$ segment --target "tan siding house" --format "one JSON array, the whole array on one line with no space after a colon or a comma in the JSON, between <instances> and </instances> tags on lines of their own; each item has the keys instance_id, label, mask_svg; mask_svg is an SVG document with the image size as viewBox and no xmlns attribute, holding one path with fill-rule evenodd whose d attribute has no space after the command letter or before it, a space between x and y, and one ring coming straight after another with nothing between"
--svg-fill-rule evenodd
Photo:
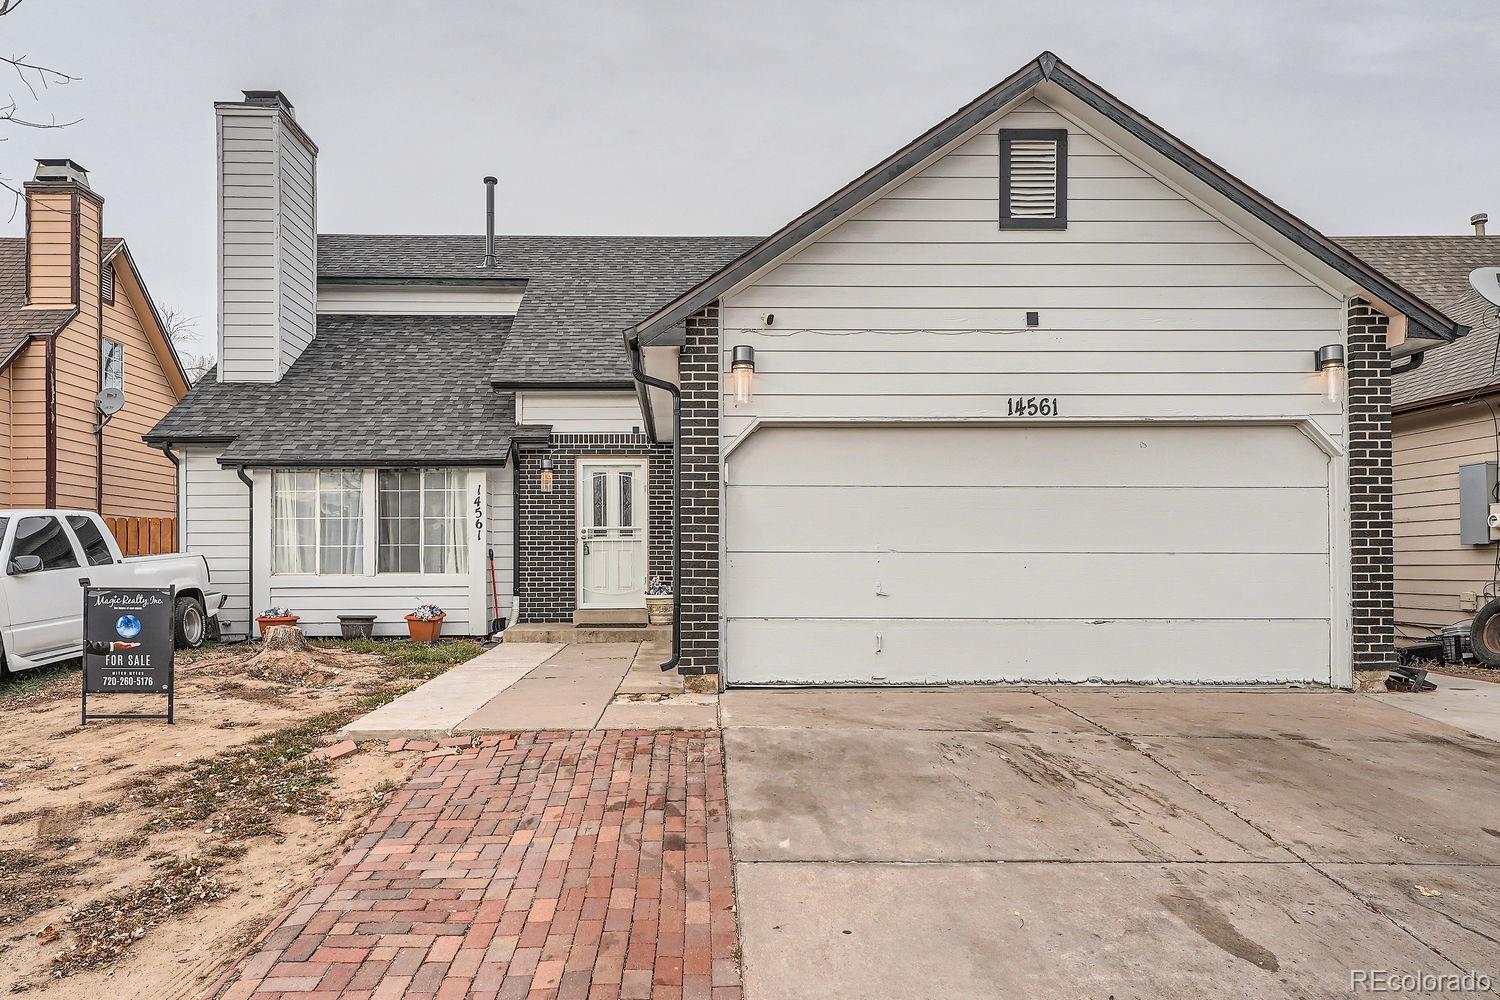
<instances>
[{"instance_id":1,"label":"tan siding house","mask_svg":"<svg viewBox=\"0 0 1500 1000\"><path fill-rule=\"evenodd\" d=\"M1394 585L1397 640L1408 642L1427 638L1446 625L1469 621L1488 596L1498 596L1496 544L1465 544L1460 537L1459 503L1461 466L1500 460L1500 374L1496 370L1496 312L1469 287L1468 276L1476 267L1500 265L1500 237L1479 235L1348 238L1340 242L1472 328L1471 333L1457 342L1426 352L1420 367L1393 378Z\"/></svg>"},{"instance_id":2,"label":"tan siding house","mask_svg":"<svg viewBox=\"0 0 1500 1000\"><path fill-rule=\"evenodd\" d=\"M163 453L144 444L141 435L186 394L188 383L124 241L103 236L103 200L89 188L86 171L69 161L40 161L35 180L26 185L26 238L0 240L0 494L6 507L60 507L95 510L110 516L129 518L176 518L177 511L176 467ZM122 389L125 405L105 418L96 401L106 384Z\"/></svg>"}]
</instances>

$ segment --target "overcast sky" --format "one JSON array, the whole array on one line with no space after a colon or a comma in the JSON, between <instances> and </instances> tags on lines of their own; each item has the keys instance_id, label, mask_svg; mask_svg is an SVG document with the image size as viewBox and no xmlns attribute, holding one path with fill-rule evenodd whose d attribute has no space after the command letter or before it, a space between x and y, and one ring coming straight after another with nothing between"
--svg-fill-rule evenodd
<instances>
[{"instance_id":1,"label":"overcast sky","mask_svg":"<svg viewBox=\"0 0 1500 1000\"><path fill-rule=\"evenodd\" d=\"M324 232L476 233L483 231L483 174L501 177L499 229L517 233L761 234L774 229L1047 48L1327 234L1464 233L1470 213L1500 210L1500 27L1494 0L1291 2L1287 0L1044 0L1037 2L844 0L472 2L133 0L26 0L0 23L0 48L80 75L79 82L45 92L38 103L11 81L23 113L84 119L64 131L0 133L0 175L25 179L36 156L71 156L89 169L111 234L126 237L158 303L189 312L211 345L215 310L213 100L236 99L242 89L282 89L319 148L319 229Z\"/></svg>"}]
</instances>

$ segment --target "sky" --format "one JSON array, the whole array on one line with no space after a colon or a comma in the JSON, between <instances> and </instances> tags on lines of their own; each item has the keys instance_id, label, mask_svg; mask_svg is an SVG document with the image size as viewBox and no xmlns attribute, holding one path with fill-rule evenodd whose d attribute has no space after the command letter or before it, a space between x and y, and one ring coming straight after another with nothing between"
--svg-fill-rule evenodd
<instances>
[{"instance_id":1,"label":"sky","mask_svg":"<svg viewBox=\"0 0 1500 1000\"><path fill-rule=\"evenodd\" d=\"M47 131L0 128L0 177L27 179L35 157L68 156L83 164L105 202L106 231L127 238L157 304L195 316L205 351L212 348L215 305L213 100L237 99L244 89L282 89L294 104L298 121L320 147L318 207L321 232L481 233L484 174L500 177L497 229L505 233L760 234L771 232L1046 49L1327 234L1467 233L1470 214L1489 210L1500 221L1500 25L1492 1L1056 0L1022 3L975 0L562 0L527 2L345 0L26 0L0 22L0 51L57 67L80 79L32 95L16 80L5 81L23 114L79 123ZM20 216L0 230L20 234Z\"/></svg>"}]
</instances>

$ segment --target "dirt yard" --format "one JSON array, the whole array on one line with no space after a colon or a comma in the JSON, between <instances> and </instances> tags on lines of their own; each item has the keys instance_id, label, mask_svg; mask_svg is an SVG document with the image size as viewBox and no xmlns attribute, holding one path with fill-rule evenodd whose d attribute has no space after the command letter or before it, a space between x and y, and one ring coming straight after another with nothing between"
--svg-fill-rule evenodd
<instances>
[{"instance_id":1,"label":"dirt yard","mask_svg":"<svg viewBox=\"0 0 1500 1000\"><path fill-rule=\"evenodd\" d=\"M432 646L367 641L321 644L311 652L255 660L256 647L219 647L179 656L175 725L141 719L79 723L79 673L75 668L25 674L0 683L0 978L11 993L57 998L196 997L315 873L420 758L420 753L386 753L374 746L329 761L321 751L343 723L481 651L477 642L451 641ZM90 701L93 711L158 711L160 703L115 696Z\"/></svg>"}]
</instances>

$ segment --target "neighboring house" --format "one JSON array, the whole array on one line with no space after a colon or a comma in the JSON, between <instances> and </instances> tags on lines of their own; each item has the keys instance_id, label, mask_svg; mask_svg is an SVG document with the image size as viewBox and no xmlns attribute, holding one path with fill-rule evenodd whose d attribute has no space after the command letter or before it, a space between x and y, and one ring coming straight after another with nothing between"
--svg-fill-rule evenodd
<instances>
[{"instance_id":1,"label":"neighboring house","mask_svg":"<svg viewBox=\"0 0 1500 1000\"><path fill-rule=\"evenodd\" d=\"M767 239L504 237L488 252L480 237L315 236L314 149L278 92L220 104L221 366L147 437L183 453L184 541L236 589L241 633L253 605L290 604L316 633L334 632L339 612L375 611L384 635L404 630L400 615L420 599L450 608L450 633L481 631L490 607L486 555L493 550L503 613L517 622L639 620L647 574L670 574L680 544L680 670L724 673L729 684L1064 680L1351 683L1353 669L1386 667L1390 652L1389 361L1455 339L1467 328L1270 202L1046 53Z\"/></svg>"},{"instance_id":2,"label":"neighboring house","mask_svg":"<svg viewBox=\"0 0 1500 1000\"><path fill-rule=\"evenodd\" d=\"M1474 331L1456 343L1424 352L1420 366L1393 378L1395 549L1395 624L1398 640L1425 639L1444 626L1467 621L1487 596L1499 596L1497 551L1482 523L1471 525L1467 540L1460 521L1461 466L1500 463L1500 365L1496 309L1471 288L1468 275L1477 268L1500 266L1500 237L1483 235L1484 220L1476 219L1476 235L1342 238L1340 242ZM1473 493L1479 519L1495 501L1493 471L1488 482Z\"/></svg>"},{"instance_id":3,"label":"neighboring house","mask_svg":"<svg viewBox=\"0 0 1500 1000\"><path fill-rule=\"evenodd\" d=\"M103 199L89 187L86 170L69 160L39 160L34 180L24 186L26 237L0 239L0 506L87 509L149 529L177 515L176 469L170 458L141 439L187 393L188 384L125 241L103 236ZM124 406L106 418L95 402L104 387L122 391ZM166 539L121 538L135 551L171 548L170 532Z\"/></svg>"}]
</instances>

